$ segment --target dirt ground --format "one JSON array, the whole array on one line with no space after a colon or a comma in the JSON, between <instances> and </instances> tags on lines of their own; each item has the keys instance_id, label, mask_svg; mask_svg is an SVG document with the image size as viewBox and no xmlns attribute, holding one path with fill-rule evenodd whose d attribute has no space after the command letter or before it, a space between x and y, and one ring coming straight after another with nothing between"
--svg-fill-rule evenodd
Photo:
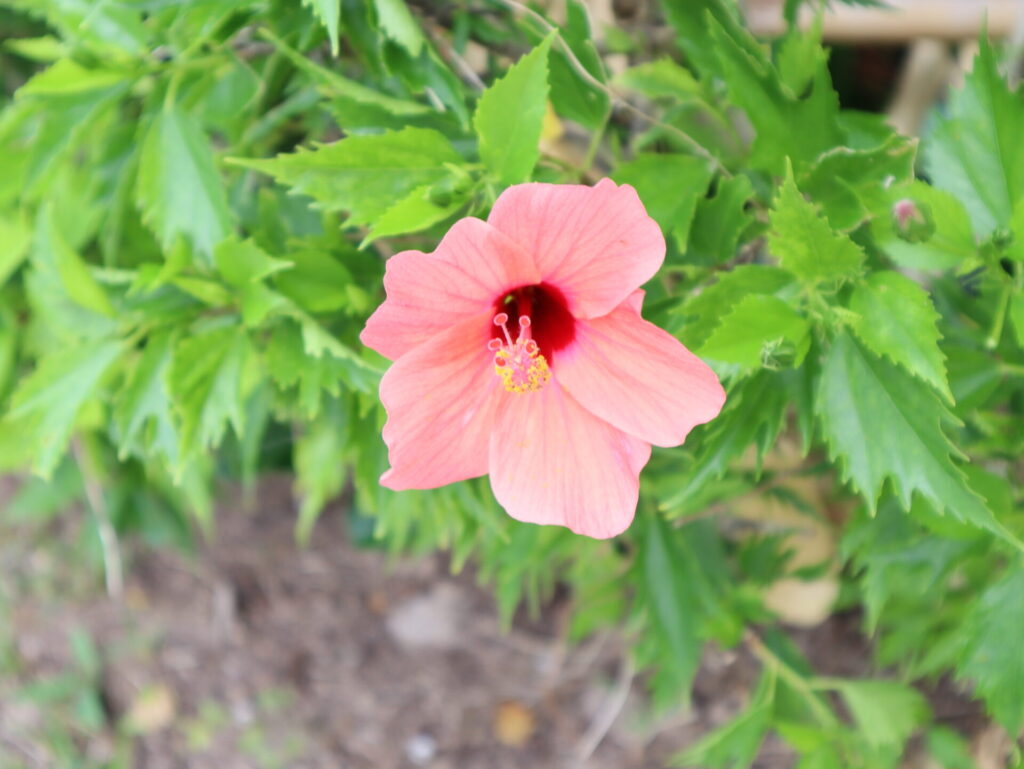
<instances>
[{"instance_id":1,"label":"dirt ground","mask_svg":"<svg viewBox=\"0 0 1024 769\"><path fill-rule=\"evenodd\" d=\"M57 553L35 551L12 539L0 544L0 569L8 598L10 660L0 668L0 766L54 767L52 708L22 696L33 682L52 680L75 668L71 638L84 632L94 640L101 660L93 679L103 712L92 730L68 726L75 748L97 767L119 754L123 765L148 769L378 769L424 767L432 769L585 768L654 769L742 707L758 668L744 653L709 649L697 681L692 707L654 719L614 632L572 648L561 638L565 603L553 602L539 618L518 618L507 632L500 628L491 595L475 583L472 571L453 576L443 555L407 561L350 545L337 509L323 516L307 549L298 548L293 539L294 509L288 477L272 477L260 483L255 511L219 510L216 537L193 555L131 546L123 601L106 599L96 570L82 574ZM824 674L855 674L864 670L868 652L854 618L838 617L800 639ZM784 744L769 741L756 769L783 769L793 762ZM81 514L66 515L69 538Z\"/></svg>"}]
</instances>

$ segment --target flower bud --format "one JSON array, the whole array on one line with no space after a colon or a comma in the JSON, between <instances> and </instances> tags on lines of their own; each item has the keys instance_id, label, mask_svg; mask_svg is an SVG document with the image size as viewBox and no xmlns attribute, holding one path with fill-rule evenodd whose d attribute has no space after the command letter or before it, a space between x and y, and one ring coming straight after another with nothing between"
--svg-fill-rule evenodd
<instances>
[{"instance_id":1,"label":"flower bud","mask_svg":"<svg viewBox=\"0 0 1024 769\"><path fill-rule=\"evenodd\" d=\"M906 241L914 243L927 241L934 234L935 228L934 218L928 206L908 198L903 198L894 203L892 210L892 221L894 229L900 238Z\"/></svg>"}]
</instances>

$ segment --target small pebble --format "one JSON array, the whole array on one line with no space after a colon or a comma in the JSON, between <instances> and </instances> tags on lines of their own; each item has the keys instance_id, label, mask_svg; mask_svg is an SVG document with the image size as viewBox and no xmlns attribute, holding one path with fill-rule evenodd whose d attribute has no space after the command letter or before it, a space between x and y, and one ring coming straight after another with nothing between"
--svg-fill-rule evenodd
<instances>
[{"instance_id":1,"label":"small pebble","mask_svg":"<svg viewBox=\"0 0 1024 769\"><path fill-rule=\"evenodd\" d=\"M410 738L406 743L405 748L406 755L409 761L417 766L425 766L433 759L437 752L438 745L436 739L428 733L419 733Z\"/></svg>"}]
</instances>

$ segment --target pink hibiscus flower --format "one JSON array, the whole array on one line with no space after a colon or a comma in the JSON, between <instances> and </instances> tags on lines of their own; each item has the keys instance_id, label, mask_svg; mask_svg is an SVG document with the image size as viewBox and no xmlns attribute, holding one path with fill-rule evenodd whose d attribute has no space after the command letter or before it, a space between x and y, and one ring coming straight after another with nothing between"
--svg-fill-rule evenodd
<instances>
[{"instance_id":1,"label":"pink hibiscus flower","mask_svg":"<svg viewBox=\"0 0 1024 769\"><path fill-rule=\"evenodd\" d=\"M648 216L634 189L605 179L593 187L533 183L510 187L499 197L487 221L468 217L455 223L432 254L408 250L389 258L384 281L387 297L361 332L362 342L395 362L381 379L380 396L389 417L383 431L391 466L380 481L394 490L432 488L488 473L496 499L513 518L533 523L562 525L593 538L619 535L633 520L638 499L639 473L650 457L651 446L680 445L693 427L717 416L726 395L712 370L671 335L641 318L642 284L654 276L664 259L665 243L658 225Z\"/></svg>"}]
</instances>

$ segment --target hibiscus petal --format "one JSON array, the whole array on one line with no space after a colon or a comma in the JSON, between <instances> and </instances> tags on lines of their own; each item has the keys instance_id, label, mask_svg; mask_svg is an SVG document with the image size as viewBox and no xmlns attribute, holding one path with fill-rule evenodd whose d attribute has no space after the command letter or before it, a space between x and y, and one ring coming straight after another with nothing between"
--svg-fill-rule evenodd
<instances>
[{"instance_id":1,"label":"hibiscus petal","mask_svg":"<svg viewBox=\"0 0 1024 769\"><path fill-rule=\"evenodd\" d=\"M381 478L381 484L396 490L432 488L486 474L488 470L488 445L500 399L507 394L493 368L493 353L486 348L492 328L489 311L463 320L398 359L383 376L379 393L388 415L383 434L392 467Z\"/></svg>"},{"instance_id":2,"label":"hibiscus petal","mask_svg":"<svg viewBox=\"0 0 1024 769\"><path fill-rule=\"evenodd\" d=\"M714 372L670 334L644 320L629 306L623 305L605 317L576 322L574 342L560 353L555 364L555 375L568 392L586 409L620 429L657 446L673 446L681 444L691 429L714 418L722 408L726 396Z\"/></svg>"},{"instance_id":3,"label":"hibiscus petal","mask_svg":"<svg viewBox=\"0 0 1024 769\"><path fill-rule=\"evenodd\" d=\"M460 320L494 306L495 302L512 288L538 283L539 271L528 253L505 235L480 219L466 218L455 223L432 254L404 250L388 259L384 281L387 298L369 319L360 337L363 343L393 361Z\"/></svg>"},{"instance_id":4,"label":"hibiscus petal","mask_svg":"<svg viewBox=\"0 0 1024 769\"><path fill-rule=\"evenodd\" d=\"M580 185L524 184L507 189L495 204L487 221L517 242L533 256L541 272L542 280L558 287L568 300L570 311L578 318L600 317L621 304L627 296L653 276L663 263L666 243L659 227L647 214L634 189L628 185L617 186L606 178L594 187Z\"/></svg>"},{"instance_id":5,"label":"hibiscus petal","mask_svg":"<svg viewBox=\"0 0 1024 769\"><path fill-rule=\"evenodd\" d=\"M563 525L580 534L596 538L610 538L625 530L634 518L638 497L639 473L650 457L650 445L617 429L583 409L553 381L540 391L507 397L498 415L497 428L490 439L490 474L493 491L498 501L512 517L531 523Z\"/></svg>"}]
</instances>

